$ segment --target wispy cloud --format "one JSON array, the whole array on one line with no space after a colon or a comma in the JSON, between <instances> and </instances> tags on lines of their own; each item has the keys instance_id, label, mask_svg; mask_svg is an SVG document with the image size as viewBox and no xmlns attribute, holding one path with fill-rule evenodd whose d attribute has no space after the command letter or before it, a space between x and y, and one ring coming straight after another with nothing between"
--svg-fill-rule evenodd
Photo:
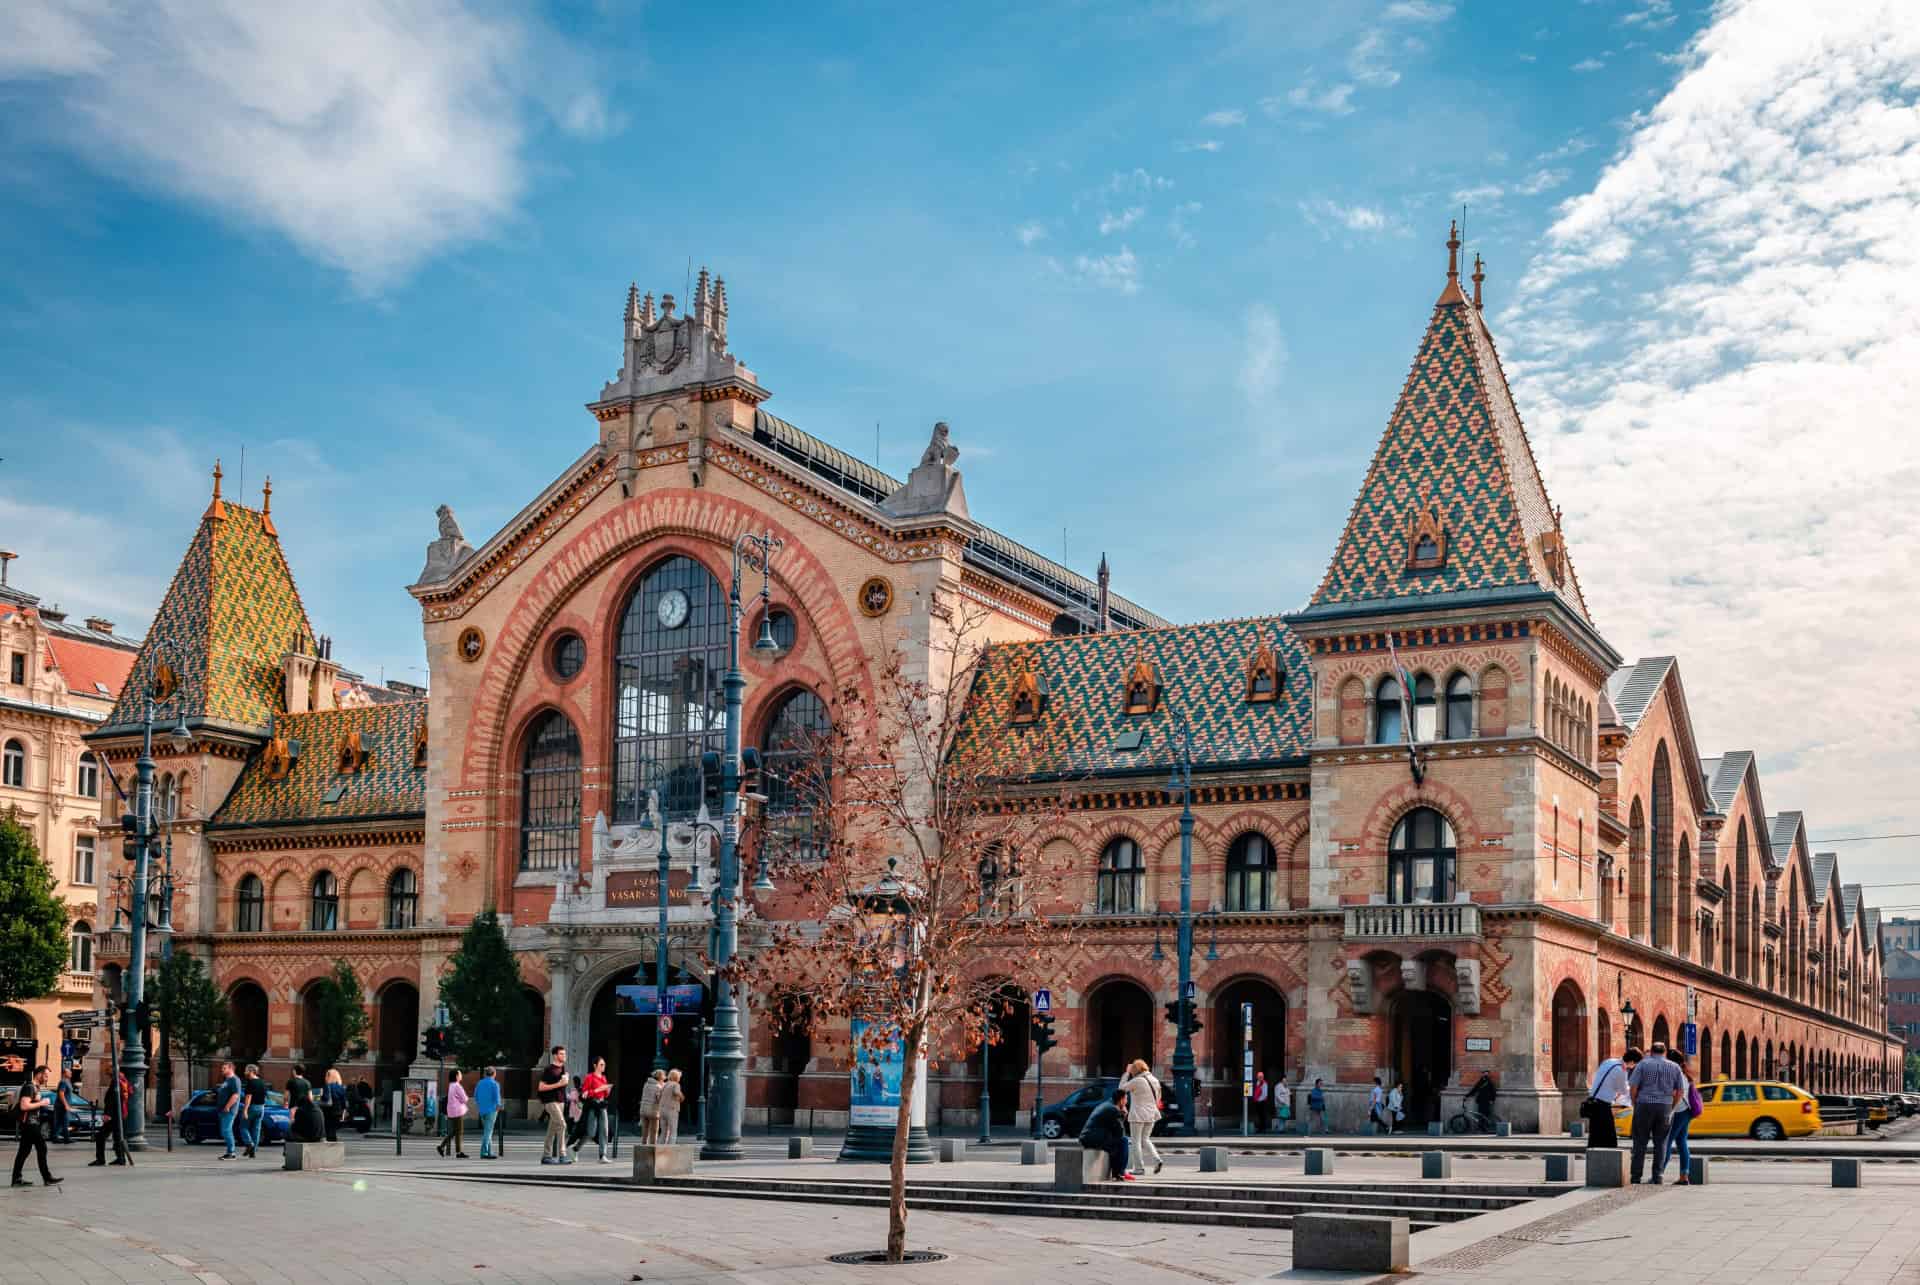
<instances>
[{"instance_id":1,"label":"wispy cloud","mask_svg":"<svg viewBox=\"0 0 1920 1285\"><path fill-rule=\"evenodd\" d=\"M1522 181L1514 185L1513 191L1524 196L1535 196L1565 184L1571 175L1568 169L1550 169L1544 168L1535 171Z\"/></svg>"},{"instance_id":2,"label":"wispy cloud","mask_svg":"<svg viewBox=\"0 0 1920 1285\"><path fill-rule=\"evenodd\" d=\"M1250 402L1257 403L1267 401L1277 392L1283 377L1288 355L1288 349L1276 315L1270 307L1256 303L1247 309L1243 320L1241 361L1236 379L1243 396Z\"/></svg>"},{"instance_id":3,"label":"wispy cloud","mask_svg":"<svg viewBox=\"0 0 1920 1285\"><path fill-rule=\"evenodd\" d=\"M1486 183L1467 188L1455 190L1451 195L1452 202L1457 205L1497 205L1505 193L1505 189L1501 184Z\"/></svg>"},{"instance_id":4,"label":"wispy cloud","mask_svg":"<svg viewBox=\"0 0 1920 1285\"><path fill-rule=\"evenodd\" d=\"M1182 249L1192 249L1197 242L1189 223L1189 217L1201 211L1203 205L1195 200L1176 205L1168 220L1168 232L1175 245Z\"/></svg>"},{"instance_id":5,"label":"wispy cloud","mask_svg":"<svg viewBox=\"0 0 1920 1285\"><path fill-rule=\"evenodd\" d=\"M1015 230L1015 237L1023 247L1031 247L1048 237L1048 231L1045 225L1037 220L1031 220L1018 226Z\"/></svg>"},{"instance_id":6,"label":"wispy cloud","mask_svg":"<svg viewBox=\"0 0 1920 1285\"><path fill-rule=\"evenodd\" d=\"M1132 206L1118 213L1108 212L1104 213L1098 223L1098 232L1103 236L1126 230L1138 222L1145 216L1146 210L1144 206Z\"/></svg>"},{"instance_id":7,"label":"wispy cloud","mask_svg":"<svg viewBox=\"0 0 1920 1285\"><path fill-rule=\"evenodd\" d=\"M1202 118L1202 125L1211 128L1224 128L1242 126L1246 121L1245 110L1237 109L1222 109L1211 112Z\"/></svg>"},{"instance_id":8,"label":"wispy cloud","mask_svg":"<svg viewBox=\"0 0 1920 1285\"><path fill-rule=\"evenodd\" d=\"M1078 279L1099 287L1130 295L1138 292L1141 286L1141 277L1138 261L1131 249L1124 246L1117 252L1099 256L1079 255L1073 260L1072 271Z\"/></svg>"},{"instance_id":9,"label":"wispy cloud","mask_svg":"<svg viewBox=\"0 0 1920 1285\"><path fill-rule=\"evenodd\" d=\"M1173 180L1153 174L1143 168L1137 167L1129 171L1114 172L1101 190L1108 195L1135 193L1146 193L1171 189L1174 185Z\"/></svg>"},{"instance_id":10,"label":"wispy cloud","mask_svg":"<svg viewBox=\"0 0 1920 1285\"><path fill-rule=\"evenodd\" d=\"M1174 146L1177 152L1194 152L1217 153L1223 150L1224 144L1221 140L1209 139L1205 140L1176 142Z\"/></svg>"},{"instance_id":11,"label":"wispy cloud","mask_svg":"<svg viewBox=\"0 0 1920 1285\"><path fill-rule=\"evenodd\" d=\"M1301 200L1297 206L1310 223L1325 236L1340 231L1355 233L1374 234L1392 231L1395 227L1393 220L1378 207L1364 204L1345 204L1328 199Z\"/></svg>"},{"instance_id":12,"label":"wispy cloud","mask_svg":"<svg viewBox=\"0 0 1920 1285\"><path fill-rule=\"evenodd\" d=\"M1604 59L1590 56L1572 64L1570 69L1575 72L1585 74L1602 70L1606 65Z\"/></svg>"},{"instance_id":13,"label":"wispy cloud","mask_svg":"<svg viewBox=\"0 0 1920 1285\"><path fill-rule=\"evenodd\" d=\"M113 175L275 231L310 257L345 270L362 290L376 291L438 253L486 235L514 210L527 184L527 145L538 116L581 135L600 135L617 126L580 55L553 33L466 0L424 0L408 5L349 0L324 5L218 0L192 5L118 5L82 0L0 5L0 80L30 81L41 111L16 111L16 120Z\"/></svg>"},{"instance_id":14,"label":"wispy cloud","mask_svg":"<svg viewBox=\"0 0 1920 1285\"><path fill-rule=\"evenodd\" d=\"M1663 28L1672 24L1678 18L1673 9L1672 0L1642 0L1641 7L1621 17L1622 25L1641 26L1651 29Z\"/></svg>"},{"instance_id":15,"label":"wispy cloud","mask_svg":"<svg viewBox=\"0 0 1920 1285\"><path fill-rule=\"evenodd\" d=\"M1383 32L1372 30L1363 34L1350 53L1347 62L1348 71L1359 84L1377 88L1391 87L1401 79L1401 73L1386 63L1388 41Z\"/></svg>"},{"instance_id":16,"label":"wispy cloud","mask_svg":"<svg viewBox=\"0 0 1920 1285\"><path fill-rule=\"evenodd\" d=\"M1425 22L1439 22L1451 17L1454 11L1454 5L1436 0L1397 0L1386 8L1384 17L1390 21Z\"/></svg>"},{"instance_id":17,"label":"wispy cloud","mask_svg":"<svg viewBox=\"0 0 1920 1285\"><path fill-rule=\"evenodd\" d=\"M1323 87L1312 79L1291 89L1284 97L1274 97L1261 100L1261 107L1271 115L1279 115L1292 108L1332 115L1349 115L1355 110L1351 102L1355 87L1352 83L1337 83Z\"/></svg>"}]
</instances>

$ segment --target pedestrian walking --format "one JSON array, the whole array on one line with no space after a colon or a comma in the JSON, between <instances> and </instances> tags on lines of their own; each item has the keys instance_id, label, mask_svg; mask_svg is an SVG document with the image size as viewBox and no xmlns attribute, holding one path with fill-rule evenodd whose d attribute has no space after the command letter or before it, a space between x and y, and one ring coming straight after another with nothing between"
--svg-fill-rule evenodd
<instances>
[{"instance_id":1,"label":"pedestrian walking","mask_svg":"<svg viewBox=\"0 0 1920 1285\"><path fill-rule=\"evenodd\" d=\"M1639 1050L1629 1047L1625 1058L1606 1058L1597 1067L1590 1081L1588 1098L1581 1105L1579 1113L1587 1123L1587 1149L1612 1148L1619 1145L1613 1108L1628 1100L1628 1081L1631 1070L1642 1059Z\"/></svg>"},{"instance_id":2,"label":"pedestrian walking","mask_svg":"<svg viewBox=\"0 0 1920 1285\"><path fill-rule=\"evenodd\" d=\"M235 1158L236 1123L243 1118L246 1098L244 1085L236 1073L233 1061L223 1061L219 1067L220 1080L215 1090L215 1103L219 1116L219 1129L225 1149L220 1159Z\"/></svg>"},{"instance_id":3,"label":"pedestrian walking","mask_svg":"<svg viewBox=\"0 0 1920 1285\"><path fill-rule=\"evenodd\" d=\"M1387 1095L1386 1112L1388 1123L1388 1131L1390 1135L1396 1132L1400 1122L1404 1119L1404 1090L1402 1085L1397 1081Z\"/></svg>"},{"instance_id":4,"label":"pedestrian walking","mask_svg":"<svg viewBox=\"0 0 1920 1285\"><path fill-rule=\"evenodd\" d=\"M52 1119L53 1127L51 1141L63 1144L71 1143L70 1126L74 1112L71 1100L74 1090L69 1066L63 1061L54 1095L53 1115Z\"/></svg>"},{"instance_id":5,"label":"pedestrian walking","mask_svg":"<svg viewBox=\"0 0 1920 1285\"><path fill-rule=\"evenodd\" d=\"M102 1103L103 1114L95 1129L96 1156L89 1167L106 1165L105 1150L110 1134L115 1153L114 1166L131 1165L130 1156L124 1140L124 1119L130 1088L125 1077L109 1066L106 1070L107 1085Z\"/></svg>"},{"instance_id":6,"label":"pedestrian walking","mask_svg":"<svg viewBox=\"0 0 1920 1285\"><path fill-rule=\"evenodd\" d=\"M1133 1173L1144 1175L1149 1158L1157 1175L1163 1167L1163 1160L1151 1140L1152 1130L1161 1117L1162 1085L1151 1073L1144 1060L1136 1059L1127 1067L1128 1076L1119 1083L1118 1088L1127 1095L1127 1122L1130 1141L1129 1154Z\"/></svg>"},{"instance_id":7,"label":"pedestrian walking","mask_svg":"<svg viewBox=\"0 0 1920 1285\"><path fill-rule=\"evenodd\" d=\"M565 1101L567 1124L566 1154L572 1157L582 1144L586 1127L586 1116L582 1086L582 1077L575 1075L570 1078L566 1092Z\"/></svg>"},{"instance_id":8,"label":"pedestrian walking","mask_svg":"<svg viewBox=\"0 0 1920 1285\"><path fill-rule=\"evenodd\" d=\"M1268 1130L1273 1115L1272 1090L1264 1071L1256 1073L1250 1096L1252 1125L1255 1132L1264 1133Z\"/></svg>"},{"instance_id":9,"label":"pedestrian walking","mask_svg":"<svg viewBox=\"0 0 1920 1285\"><path fill-rule=\"evenodd\" d=\"M268 1087L257 1064L250 1064L246 1067L244 1082L246 1096L245 1119L246 1154L248 1158L253 1158L261 1141L268 1095Z\"/></svg>"},{"instance_id":10,"label":"pedestrian walking","mask_svg":"<svg viewBox=\"0 0 1920 1285\"><path fill-rule=\"evenodd\" d=\"M494 1124L501 1106L501 1090L494 1066L486 1066L472 1096L472 1106L479 1118L481 1142L480 1158L495 1158L493 1147Z\"/></svg>"},{"instance_id":11,"label":"pedestrian walking","mask_svg":"<svg viewBox=\"0 0 1920 1285\"><path fill-rule=\"evenodd\" d=\"M30 1186L22 1177L25 1163L30 1152L34 1154L43 1185L52 1186L65 1180L53 1176L50 1170L43 1118L51 1111L53 1098L47 1089L50 1077L49 1067L42 1065L34 1068L30 1083L19 1087L14 1110L14 1123L18 1138L17 1149L12 1172L12 1186L18 1188Z\"/></svg>"},{"instance_id":12,"label":"pedestrian walking","mask_svg":"<svg viewBox=\"0 0 1920 1285\"><path fill-rule=\"evenodd\" d=\"M604 1074L607 1059L598 1056L591 1058L589 1072L581 1084L581 1091L583 1115L579 1138L575 1145L576 1152L590 1132L595 1139L600 1163L608 1163L608 1146L611 1139L608 1118L608 1098L611 1091L611 1083Z\"/></svg>"},{"instance_id":13,"label":"pedestrian walking","mask_svg":"<svg viewBox=\"0 0 1920 1285\"><path fill-rule=\"evenodd\" d=\"M320 1095L320 1103L324 1124L325 1141L330 1142L338 1141L338 1129L345 1116L349 1103L349 1093L337 1068L329 1068L326 1073Z\"/></svg>"},{"instance_id":14,"label":"pedestrian walking","mask_svg":"<svg viewBox=\"0 0 1920 1285\"><path fill-rule=\"evenodd\" d=\"M463 1159L470 1158L464 1151L464 1127L469 1105L469 1096L464 1086L461 1071L456 1067L450 1071L446 1087L446 1106L445 1113L448 1123L448 1132L437 1148L439 1154L445 1158L451 1146L454 1157Z\"/></svg>"},{"instance_id":15,"label":"pedestrian walking","mask_svg":"<svg viewBox=\"0 0 1920 1285\"><path fill-rule=\"evenodd\" d=\"M1497 1086L1489 1071L1483 1071L1467 1096L1474 1102L1483 1127L1491 1131L1495 1127L1494 1106L1497 1095Z\"/></svg>"},{"instance_id":16,"label":"pedestrian walking","mask_svg":"<svg viewBox=\"0 0 1920 1285\"><path fill-rule=\"evenodd\" d=\"M1376 1133L1388 1131L1385 1116L1385 1091L1380 1076L1375 1076L1369 1093L1368 1108L1368 1118Z\"/></svg>"},{"instance_id":17,"label":"pedestrian walking","mask_svg":"<svg viewBox=\"0 0 1920 1285\"><path fill-rule=\"evenodd\" d=\"M296 1065L286 1087L290 1116L289 1139L305 1143L322 1141L325 1129L323 1115L314 1101L313 1089L303 1065Z\"/></svg>"},{"instance_id":18,"label":"pedestrian walking","mask_svg":"<svg viewBox=\"0 0 1920 1285\"><path fill-rule=\"evenodd\" d=\"M661 1090L659 1101L660 1132L663 1145L672 1145L676 1143L680 1118L685 1095L682 1083L682 1072L676 1068L669 1072Z\"/></svg>"},{"instance_id":19,"label":"pedestrian walking","mask_svg":"<svg viewBox=\"0 0 1920 1285\"><path fill-rule=\"evenodd\" d=\"M1668 1057L1680 1070L1684 1079L1684 1096L1673 1112L1668 1137L1668 1154L1677 1154L1679 1169L1677 1185L1690 1185L1691 1159L1689 1134L1691 1121L1700 1115L1704 1106L1685 1054L1677 1049L1669 1051ZM1664 1162L1658 1173L1664 1175Z\"/></svg>"},{"instance_id":20,"label":"pedestrian walking","mask_svg":"<svg viewBox=\"0 0 1920 1285\"><path fill-rule=\"evenodd\" d=\"M1672 1112L1684 1099L1685 1076L1676 1065L1665 1057L1665 1044L1656 1042L1629 1075L1629 1089L1633 1103L1631 1183L1640 1184L1648 1149L1652 1148L1654 1159L1651 1182L1658 1186L1666 1163Z\"/></svg>"},{"instance_id":21,"label":"pedestrian walking","mask_svg":"<svg viewBox=\"0 0 1920 1285\"><path fill-rule=\"evenodd\" d=\"M1308 1117L1306 1134L1312 1137L1316 1124L1323 1135L1329 1132L1326 1116L1327 1102L1322 1078L1316 1077L1307 1098Z\"/></svg>"},{"instance_id":22,"label":"pedestrian walking","mask_svg":"<svg viewBox=\"0 0 1920 1285\"><path fill-rule=\"evenodd\" d=\"M656 1146L659 1141L660 1095L666 1078L664 1071L654 1070L644 1084L639 1109L642 1126L643 1143Z\"/></svg>"},{"instance_id":23,"label":"pedestrian walking","mask_svg":"<svg viewBox=\"0 0 1920 1285\"><path fill-rule=\"evenodd\" d=\"M566 1127L564 1112L564 1103L568 1082L565 1047L557 1045L551 1050L551 1060L541 1073L536 1089L546 1123L541 1164L571 1164L571 1158L565 1153Z\"/></svg>"},{"instance_id":24,"label":"pedestrian walking","mask_svg":"<svg viewBox=\"0 0 1920 1285\"><path fill-rule=\"evenodd\" d=\"M1078 1138L1083 1149L1104 1151L1109 1161L1109 1181L1133 1181L1133 1175L1128 1172L1128 1140L1126 1111L1130 1096L1126 1091L1116 1088L1111 1098L1095 1107L1086 1119Z\"/></svg>"}]
</instances>

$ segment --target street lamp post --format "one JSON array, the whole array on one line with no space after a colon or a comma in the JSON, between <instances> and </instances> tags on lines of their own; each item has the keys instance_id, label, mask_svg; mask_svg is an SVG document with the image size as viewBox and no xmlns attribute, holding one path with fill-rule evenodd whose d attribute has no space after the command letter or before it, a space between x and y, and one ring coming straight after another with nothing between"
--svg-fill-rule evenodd
<instances>
[{"instance_id":1,"label":"street lamp post","mask_svg":"<svg viewBox=\"0 0 1920 1285\"><path fill-rule=\"evenodd\" d=\"M1194 945L1192 899L1192 840L1195 824L1192 802L1192 731L1183 712L1175 717L1174 730L1178 759L1167 789L1180 795L1183 804L1180 819L1180 902L1176 944L1179 983L1175 1050L1172 1065L1176 1096L1182 1113L1182 1124L1189 1137L1197 1132L1194 1114L1195 1062L1191 1036L1192 1004L1192 954Z\"/></svg>"}]
</instances>

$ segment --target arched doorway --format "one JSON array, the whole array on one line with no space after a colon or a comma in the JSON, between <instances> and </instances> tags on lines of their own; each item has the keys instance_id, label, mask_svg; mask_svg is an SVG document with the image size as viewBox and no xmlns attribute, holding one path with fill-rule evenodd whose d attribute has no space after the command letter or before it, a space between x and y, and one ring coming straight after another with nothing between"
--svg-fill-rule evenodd
<instances>
[{"instance_id":1,"label":"arched doorway","mask_svg":"<svg viewBox=\"0 0 1920 1285\"><path fill-rule=\"evenodd\" d=\"M1597 1034L1596 1061L1615 1056L1610 1015L1606 1009L1602 1008L1597 1011Z\"/></svg>"},{"instance_id":2,"label":"arched doorway","mask_svg":"<svg viewBox=\"0 0 1920 1285\"><path fill-rule=\"evenodd\" d=\"M1777 1065L1775 1061L1772 1041L1768 1040L1765 1045L1764 1059L1758 1073L1761 1078L1774 1078L1777 1074Z\"/></svg>"},{"instance_id":3,"label":"arched doorway","mask_svg":"<svg viewBox=\"0 0 1920 1285\"><path fill-rule=\"evenodd\" d=\"M381 989L376 998L374 1085L378 1101L389 1101L388 1094L399 1088L419 1050L419 995L416 986L402 980L394 980Z\"/></svg>"},{"instance_id":4,"label":"arched doorway","mask_svg":"<svg viewBox=\"0 0 1920 1285\"><path fill-rule=\"evenodd\" d=\"M1563 1091L1575 1091L1584 1088L1590 1063L1586 1047L1587 1024L1585 1003L1579 988L1572 980L1565 980L1557 987L1552 1000L1552 1069L1555 1085Z\"/></svg>"},{"instance_id":5,"label":"arched doorway","mask_svg":"<svg viewBox=\"0 0 1920 1285\"><path fill-rule=\"evenodd\" d=\"M1721 1076L1729 1076L1735 1066L1732 1054L1732 1047L1729 1033L1722 1031L1719 1050Z\"/></svg>"},{"instance_id":6,"label":"arched doorway","mask_svg":"<svg viewBox=\"0 0 1920 1285\"><path fill-rule=\"evenodd\" d=\"M1211 1020L1213 1025L1214 1115L1236 1122L1241 1112L1243 1045L1242 1005L1252 1005L1251 1053L1254 1072L1264 1072L1270 1085L1281 1085L1286 1069L1286 1038L1287 1006L1284 996L1270 983L1258 977L1242 977L1218 991Z\"/></svg>"},{"instance_id":7,"label":"arched doorway","mask_svg":"<svg viewBox=\"0 0 1920 1285\"><path fill-rule=\"evenodd\" d=\"M253 981L241 981L233 987L228 997L229 1017L229 1054L238 1065L259 1061L267 1052L269 1025L268 998L263 988ZM200 1068L189 1069L190 1084Z\"/></svg>"},{"instance_id":8,"label":"arched doorway","mask_svg":"<svg viewBox=\"0 0 1920 1285\"><path fill-rule=\"evenodd\" d=\"M771 1054L765 1092L770 1125L793 1125L799 1110L802 1080L813 1057L810 1004L802 993L787 991L775 995L768 1002L768 1026Z\"/></svg>"},{"instance_id":9,"label":"arched doorway","mask_svg":"<svg viewBox=\"0 0 1920 1285\"><path fill-rule=\"evenodd\" d=\"M655 964L650 960L612 974L599 986L592 1001L584 1059L579 1059L580 1050L569 1049L569 1066L579 1065L582 1075L593 1057L604 1057L621 1120L637 1120L639 1102L645 1082L655 1067L657 1015L649 1003L634 1003L635 994L621 992L626 987L653 988ZM698 1002L695 1012L676 994L673 1028L660 1043L667 1067L682 1072L682 1131L692 1131L705 1093L702 1078L703 1030L711 1025L714 999L697 975L669 964L668 986L697 988Z\"/></svg>"},{"instance_id":10,"label":"arched doorway","mask_svg":"<svg viewBox=\"0 0 1920 1285\"><path fill-rule=\"evenodd\" d=\"M1652 1042L1665 1048L1671 1048L1670 1032L1667 1020L1663 1014L1656 1016L1652 1030Z\"/></svg>"},{"instance_id":11,"label":"arched doorway","mask_svg":"<svg viewBox=\"0 0 1920 1285\"><path fill-rule=\"evenodd\" d=\"M1699 1038L1699 1060L1698 1079L1703 1082L1713 1079L1713 1046L1711 1030L1702 1028Z\"/></svg>"},{"instance_id":12,"label":"arched doorway","mask_svg":"<svg viewBox=\"0 0 1920 1285\"><path fill-rule=\"evenodd\" d=\"M1441 1118L1441 1092L1451 1082L1453 1044L1451 1003L1437 992L1401 990L1390 1001L1391 1046L1387 1063L1393 1079L1405 1087L1405 1124L1410 1130Z\"/></svg>"},{"instance_id":13,"label":"arched doorway","mask_svg":"<svg viewBox=\"0 0 1920 1285\"><path fill-rule=\"evenodd\" d=\"M995 1125L1014 1126L1020 1106L1021 1085L1027 1071L1031 1052L1029 1005L1026 991L1008 982L1001 986L988 1008L995 1041L986 1056L992 1120ZM976 1048L968 1059L968 1105L976 1110L981 1074L982 1051Z\"/></svg>"},{"instance_id":14,"label":"arched doorway","mask_svg":"<svg viewBox=\"0 0 1920 1285\"><path fill-rule=\"evenodd\" d=\"M1747 1046L1746 1037L1742 1034L1736 1038L1734 1054L1734 1079L1743 1080L1749 1076Z\"/></svg>"},{"instance_id":15,"label":"arched doorway","mask_svg":"<svg viewBox=\"0 0 1920 1285\"><path fill-rule=\"evenodd\" d=\"M1088 1073L1093 1076L1118 1077L1133 1058L1141 1058L1157 1066L1153 1053L1154 1022L1152 997L1142 986L1128 979L1113 979L1097 985L1087 1000L1088 1025L1086 1063Z\"/></svg>"}]
</instances>

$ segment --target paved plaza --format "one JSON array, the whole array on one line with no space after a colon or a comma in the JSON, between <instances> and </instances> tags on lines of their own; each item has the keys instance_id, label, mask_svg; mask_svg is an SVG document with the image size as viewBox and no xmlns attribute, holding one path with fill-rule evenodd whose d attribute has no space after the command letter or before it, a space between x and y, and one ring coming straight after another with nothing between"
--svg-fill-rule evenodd
<instances>
[{"instance_id":1,"label":"paved plaza","mask_svg":"<svg viewBox=\"0 0 1920 1285\"><path fill-rule=\"evenodd\" d=\"M946 1262L900 1269L831 1265L828 1254L879 1247L885 1230L883 1210L687 1195L554 1181L559 1176L615 1179L628 1164L542 1169L530 1144L499 1162L441 1160L422 1139L395 1158L391 1139L355 1139L346 1172L283 1173L277 1148L253 1161L219 1161L212 1146L146 1153L134 1170L84 1168L91 1150L55 1148L62 1188L11 1191L0 1205L0 1283L179 1282L238 1285L403 1282L857 1282L892 1273L923 1282L1237 1282L1270 1279L1372 1280L1293 1272L1286 1232L1136 1222L915 1211L910 1245L951 1255ZM1552 1281L1556 1285L1655 1279L1675 1285L1770 1282L1920 1283L1920 1165L1869 1164L1864 1190L1834 1191L1820 1162L1721 1161L1709 1187L1581 1190L1415 1235L1415 1274L1436 1284ZM701 1173L855 1178L878 1174L880 1167L780 1159L773 1142L755 1141L747 1161L700 1167ZM1305 1183L1297 1156L1237 1156L1232 1174L1201 1177L1194 1156L1169 1157L1167 1180ZM1002 1150L959 1164L915 1168L913 1179L1033 1182L1043 1175ZM1458 1157L1455 1183L1537 1181L1537 1157ZM1341 1179L1411 1181L1407 1157L1341 1156Z\"/></svg>"}]
</instances>

